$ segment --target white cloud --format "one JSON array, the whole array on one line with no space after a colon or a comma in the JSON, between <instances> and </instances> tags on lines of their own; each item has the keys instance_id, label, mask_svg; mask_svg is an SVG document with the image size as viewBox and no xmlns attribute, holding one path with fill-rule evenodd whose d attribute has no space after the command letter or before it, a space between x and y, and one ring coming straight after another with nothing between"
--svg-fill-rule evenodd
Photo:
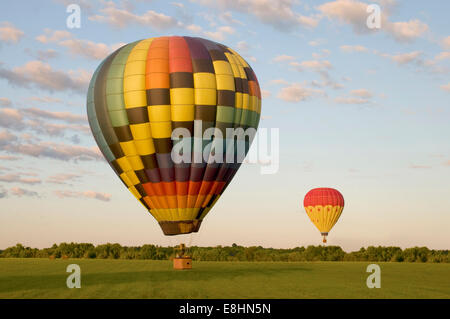
<instances>
[{"instance_id":1,"label":"white cloud","mask_svg":"<svg viewBox=\"0 0 450 319\"><path fill-rule=\"evenodd\" d=\"M20 154L35 157L40 157L56 159L65 161L74 160L74 161L81 160L102 160L103 157L97 147L90 148L81 146L50 142L36 142L32 143L14 142L9 142L3 145L0 138L0 150L2 150L14 154Z\"/></svg>"},{"instance_id":2,"label":"white cloud","mask_svg":"<svg viewBox=\"0 0 450 319\"><path fill-rule=\"evenodd\" d=\"M299 72L308 71L316 72L321 77L321 81L314 80L309 84L315 87L324 87L328 86L334 89L339 89L345 86L344 85L333 80L329 73L329 72L333 67L330 61L326 60L308 60L300 62L294 61L289 63L295 70ZM325 50L323 54L327 55L330 52L327 50ZM320 57L319 54L315 56Z\"/></svg>"},{"instance_id":3,"label":"white cloud","mask_svg":"<svg viewBox=\"0 0 450 319\"><path fill-rule=\"evenodd\" d=\"M36 56L37 59L41 61L47 61L51 59L55 58L59 55L57 51L52 49L49 49L45 50L38 50L35 56Z\"/></svg>"},{"instance_id":4,"label":"white cloud","mask_svg":"<svg viewBox=\"0 0 450 319\"><path fill-rule=\"evenodd\" d=\"M241 52L248 52L250 48L250 45L245 41L239 41L236 46L237 49Z\"/></svg>"},{"instance_id":5,"label":"white cloud","mask_svg":"<svg viewBox=\"0 0 450 319\"><path fill-rule=\"evenodd\" d=\"M434 57L435 61L439 61L443 60L450 59L450 51L446 51L439 53L435 58Z\"/></svg>"},{"instance_id":6,"label":"white cloud","mask_svg":"<svg viewBox=\"0 0 450 319\"><path fill-rule=\"evenodd\" d=\"M193 24L192 24L185 27L186 29L187 30L194 34L207 37L217 41L222 41L227 37L225 36L233 34L235 33L235 29L229 26L225 26L217 27L215 31L207 31L203 30L203 28L197 25Z\"/></svg>"},{"instance_id":7,"label":"white cloud","mask_svg":"<svg viewBox=\"0 0 450 319\"><path fill-rule=\"evenodd\" d=\"M371 98L373 96L371 92L369 90L365 89L358 89L356 90L352 90L350 93L351 95L356 96L363 98Z\"/></svg>"},{"instance_id":8,"label":"white cloud","mask_svg":"<svg viewBox=\"0 0 450 319\"><path fill-rule=\"evenodd\" d=\"M188 25L187 24L186 29L192 33L197 34L201 34L203 31L202 27L198 26L200 25L190 24L192 25Z\"/></svg>"},{"instance_id":9,"label":"white cloud","mask_svg":"<svg viewBox=\"0 0 450 319\"><path fill-rule=\"evenodd\" d=\"M102 201L110 201L111 197L111 194L91 191L78 192L76 191L63 191L59 190L54 192L57 197L62 198L72 197L79 198L83 198L81 197L96 199Z\"/></svg>"},{"instance_id":10,"label":"white cloud","mask_svg":"<svg viewBox=\"0 0 450 319\"><path fill-rule=\"evenodd\" d=\"M369 103L369 100L367 99L362 98L346 97L336 97L334 101L337 103L342 104L364 104Z\"/></svg>"},{"instance_id":11,"label":"white cloud","mask_svg":"<svg viewBox=\"0 0 450 319\"><path fill-rule=\"evenodd\" d=\"M317 26L320 19L314 16L306 16L294 11L293 8L295 1L291 0L279 0L277 1L269 0L193 0L203 5L208 5L223 10L231 10L246 13L255 17L263 23L270 25L275 28L282 31L288 31L300 26L309 28L313 28Z\"/></svg>"},{"instance_id":12,"label":"white cloud","mask_svg":"<svg viewBox=\"0 0 450 319\"><path fill-rule=\"evenodd\" d=\"M448 36L444 38L441 41L441 46L445 49L446 49L450 50L450 36Z\"/></svg>"},{"instance_id":13,"label":"white cloud","mask_svg":"<svg viewBox=\"0 0 450 319\"><path fill-rule=\"evenodd\" d=\"M440 86L441 89L447 92L450 92L450 82L446 84Z\"/></svg>"},{"instance_id":14,"label":"white cloud","mask_svg":"<svg viewBox=\"0 0 450 319\"><path fill-rule=\"evenodd\" d=\"M9 108L0 108L0 127L16 129L16 130L20 130L24 128L25 127L25 123L23 121L23 115L17 109Z\"/></svg>"},{"instance_id":15,"label":"white cloud","mask_svg":"<svg viewBox=\"0 0 450 319\"><path fill-rule=\"evenodd\" d=\"M323 44L323 40L321 39L316 39L318 40L313 40L308 42L309 45L314 47Z\"/></svg>"},{"instance_id":16,"label":"white cloud","mask_svg":"<svg viewBox=\"0 0 450 319\"><path fill-rule=\"evenodd\" d=\"M362 34L373 32L379 30L385 32L399 42L408 42L422 36L430 28L426 24L417 19L404 22L393 22L389 21L389 6L392 6L394 2L390 1L382 3L388 7L382 10L381 15L381 29L371 29L367 27L367 21L368 15L367 11L368 3L361 2L356 0L337 0L335 1L328 2L316 7L320 12L331 20L335 20L347 24L351 25L355 33Z\"/></svg>"},{"instance_id":17,"label":"white cloud","mask_svg":"<svg viewBox=\"0 0 450 319\"><path fill-rule=\"evenodd\" d=\"M84 115L80 115L69 112L58 112L48 111L41 108L32 107L30 108L23 109L23 113L24 112L33 116L48 119L62 120L69 123L83 123L83 124L87 122L87 117Z\"/></svg>"},{"instance_id":18,"label":"white cloud","mask_svg":"<svg viewBox=\"0 0 450 319\"><path fill-rule=\"evenodd\" d=\"M424 72L428 72L434 74L447 74L450 70L447 66L440 64L441 61L446 59L450 57L450 55L446 52L442 52L434 57L434 59L425 59L425 54L421 51L414 51L405 53L395 54L380 53L374 50L374 53L385 58L389 59L394 62L398 64L399 66L412 65L417 68L418 71Z\"/></svg>"},{"instance_id":19,"label":"white cloud","mask_svg":"<svg viewBox=\"0 0 450 319\"><path fill-rule=\"evenodd\" d=\"M276 62L284 62L291 61L295 60L295 57L283 54L281 55L276 56L278 57L273 58L273 61Z\"/></svg>"},{"instance_id":20,"label":"white cloud","mask_svg":"<svg viewBox=\"0 0 450 319\"><path fill-rule=\"evenodd\" d=\"M307 60L309 61L295 62L291 62L290 65L294 67L295 67L295 69L299 71L304 71L302 70L307 69L315 71L323 71L332 68L332 64L327 60Z\"/></svg>"},{"instance_id":21,"label":"white cloud","mask_svg":"<svg viewBox=\"0 0 450 319\"><path fill-rule=\"evenodd\" d=\"M80 5L82 11L87 10L85 11L91 12L93 8L92 4L93 6L94 1L90 0L75 0L77 1L71 0L53 0L56 2L60 3L66 7L71 4L76 3Z\"/></svg>"},{"instance_id":22,"label":"white cloud","mask_svg":"<svg viewBox=\"0 0 450 319\"><path fill-rule=\"evenodd\" d=\"M84 57L95 59L99 59L97 60L103 59L112 51L110 47L103 43L96 43L91 41L75 39L70 39L59 42L60 45L68 48L71 53L75 55L86 56Z\"/></svg>"},{"instance_id":23,"label":"white cloud","mask_svg":"<svg viewBox=\"0 0 450 319\"><path fill-rule=\"evenodd\" d=\"M284 79L273 79L275 80L271 80L270 83L277 84L287 85L290 83Z\"/></svg>"},{"instance_id":24,"label":"white cloud","mask_svg":"<svg viewBox=\"0 0 450 319\"><path fill-rule=\"evenodd\" d=\"M114 44L110 46L103 43L97 43L92 41L79 39L74 38L70 32L66 31L45 29L44 34L35 38L42 43L56 43L60 46L67 48L71 54L85 57L91 59L98 60L103 59L116 49L122 46L123 43ZM47 52L43 52L39 60L45 61L48 60L49 55L55 54L49 50Z\"/></svg>"},{"instance_id":25,"label":"white cloud","mask_svg":"<svg viewBox=\"0 0 450 319\"><path fill-rule=\"evenodd\" d=\"M249 52L252 48L246 41L242 40L243 41L239 41L236 46L238 53L242 56L251 61L256 62L256 58L253 56L249 54Z\"/></svg>"},{"instance_id":26,"label":"white cloud","mask_svg":"<svg viewBox=\"0 0 450 319\"><path fill-rule=\"evenodd\" d=\"M0 150L9 144L18 140L17 136L11 133L7 130L3 130L1 131L0 132Z\"/></svg>"},{"instance_id":27,"label":"white cloud","mask_svg":"<svg viewBox=\"0 0 450 319\"><path fill-rule=\"evenodd\" d=\"M422 57L423 53L420 51L415 51L411 52L393 55L387 54L381 54L381 56L391 59L392 61L397 63L400 65L408 64L412 63L416 63L420 64L423 63Z\"/></svg>"},{"instance_id":28,"label":"white cloud","mask_svg":"<svg viewBox=\"0 0 450 319\"><path fill-rule=\"evenodd\" d=\"M78 179L82 176L78 174L68 173L61 173L63 174L58 174L50 176L47 181L47 182L57 184L68 184L68 182Z\"/></svg>"},{"instance_id":29,"label":"white cloud","mask_svg":"<svg viewBox=\"0 0 450 319\"><path fill-rule=\"evenodd\" d=\"M340 104L366 104L371 103L370 99L373 97L373 93L366 89L356 89L350 91L350 96L339 96L334 99L334 102Z\"/></svg>"},{"instance_id":30,"label":"white cloud","mask_svg":"<svg viewBox=\"0 0 450 319\"><path fill-rule=\"evenodd\" d=\"M0 155L0 160L4 160L13 161L20 159L20 157L7 155Z\"/></svg>"},{"instance_id":31,"label":"white cloud","mask_svg":"<svg viewBox=\"0 0 450 319\"><path fill-rule=\"evenodd\" d=\"M184 4L183 3L175 2L171 2L172 5L179 8L184 8Z\"/></svg>"},{"instance_id":32,"label":"white cloud","mask_svg":"<svg viewBox=\"0 0 450 319\"><path fill-rule=\"evenodd\" d=\"M0 23L0 40L4 42L13 43L17 43L24 36L24 32L21 30L17 28L12 24L9 22L5 21Z\"/></svg>"},{"instance_id":33,"label":"white cloud","mask_svg":"<svg viewBox=\"0 0 450 319\"><path fill-rule=\"evenodd\" d=\"M48 104L57 103L61 103L63 102L61 99L48 96L33 96L26 99L31 101Z\"/></svg>"},{"instance_id":34,"label":"white cloud","mask_svg":"<svg viewBox=\"0 0 450 319\"><path fill-rule=\"evenodd\" d=\"M0 127L9 128L17 131L28 130L34 131L32 133L46 134L50 136L64 136L65 132L68 130L89 134L90 130L87 124L87 119L85 115L80 115L69 112L57 112L49 111L39 108L32 107L23 109L3 108L0 109ZM51 123L47 120L55 120L67 123ZM30 139L28 138L22 137L25 139Z\"/></svg>"},{"instance_id":35,"label":"white cloud","mask_svg":"<svg viewBox=\"0 0 450 319\"><path fill-rule=\"evenodd\" d=\"M203 31L203 34L210 38L215 39L213 40L221 41L225 39L226 35L230 35L235 33L235 29L229 26L221 26L216 29L216 31Z\"/></svg>"},{"instance_id":36,"label":"white cloud","mask_svg":"<svg viewBox=\"0 0 450 319\"><path fill-rule=\"evenodd\" d=\"M89 16L89 20L94 21L107 23L115 27L122 28L130 24L136 24L149 27L158 30L164 30L179 26L182 24L174 18L161 13L156 12L152 10L148 10L141 15L135 14L131 12L126 8L118 8L115 3L111 1L112 2L105 2L105 7L100 10L101 14Z\"/></svg>"},{"instance_id":37,"label":"white cloud","mask_svg":"<svg viewBox=\"0 0 450 319\"><path fill-rule=\"evenodd\" d=\"M397 40L401 42L409 42L423 35L430 28L426 24L417 19L413 20L406 22L401 22L387 23L386 30Z\"/></svg>"},{"instance_id":38,"label":"white cloud","mask_svg":"<svg viewBox=\"0 0 450 319\"><path fill-rule=\"evenodd\" d=\"M351 53L354 52L367 52L368 50L367 48L361 45L344 45L340 46L340 48L343 52Z\"/></svg>"},{"instance_id":39,"label":"white cloud","mask_svg":"<svg viewBox=\"0 0 450 319\"><path fill-rule=\"evenodd\" d=\"M324 95L324 92L320 90L308 88L303 85L299 83L293 83L288 86L281 89L277 97L285 101L292 102L298 102L303 101L314 96L320 96Z\"/></svg>"},{"instance_id":40,"label":"white cloud","mask_svg":"<svg viewBox=\"0 0 450 319\"><path fill-rule=\"evenodd\" d=\"M318 53L314 52L313 54L312 52L312 57L315 59L322 59L327 57L330 56L331 52L331 51L327 49L323 49Z\"/></svg>"},{"instance_id":41,"label":"white cloud","mask_svg":"<svg viewBox=\"0 0 450 319\"><path fill-rule=\"evenodd\" d=\"M355 32L360 33L366 33L372 31L367 27L366 22L368 15L366 11L368 5L364 3L358 1L350 0L338 0L336 1L327 2L317 7L318 10L328 18L332 20L336 20L340 22L350 24Z\"/></svg>"},{"instance_id":42,"label":"white cloud","mask_svg":"<svg viewBox=\"0 0 450 319\"><path fill-rule=\"evenodd\" d=\"M86 125L76 124L54 123L50 123L37 119L35 120L31 120L27 122L27 128L32 130L37 133L44 134L51 136L64 136L66 131L70 130L71 131L76 131L88 134L90 133L90 128Z\"/></svg>"},{"instance_id":43,"label":"white cloud","mask_svg":"<svg viewBox=\"0 0 450 319\"><path fill-rule=\"evenodd\" d=\"M12 103L10 99L9 98L1 97L0 100L0 105L3 106L10 106Z\"/></svg>"},{"instance_id":44,"label":"white cloud","mask_svg":"<svg viewBox=\"0 0 450 319\"><path fill-rule=\"evenodd\" d=\"M261 94L262 98L269 98L271 96L271 92L267 90L261 90Z\"/></svg>"},{"instance_id":45,"label":"white cloud","mask_svg":"<svg viewBox=\"0 0 450 319\"><path fill-rule=\"evenodd\" d=\"M10 189L11 194L16 196L23 197L21 196L32 197L39 197L39 195L37 192L28 190L22 188L16 187L14 187Z\"/></svg>"},{"instance_id":46,"label":"white cloud","mask_svg":"<svg viewBox=\"0 0 450 319\"><path fill-rule=\"evenodd\" d=\"M220 19L224 22L230 24L244 25L244 23L236 19L234 19L231 12L227 11L228 12L224 12L219 15L219 19Z\"/></svg>"},{"instance_id":47,"label":"white cloud","mask_svg":"<svg viewBox=\"0 0 450 319\"><path fill-rule=\"evenodd\" d=\"M48 28L44 29L44 34L36 37L36 40L44 44L46 44L60 41L64 39L71 38L72 36L73 35L69 32L64 30L52 30Z\"/></svg>"},{"instance_id":48,"label":"white cloud","mask_svg":"<svg viewBox=\"0 0 450 319\"><path fill-rule=\"evenodd\" d=\"M40 179L36 178L24 178L22 177L18 174L9 174L5 175L1 175L0 177L0 181L2 182L11 183L17 183L34 185L35 184L40 184L42 181Z\"/></svg>"},{"instance_id":49,"label":"white cloud","mask_svg":"<svg viewBox=\"0 0 450 319\"><path fill-rule=\"evenodd\" d=\"M314 17L310 17L301 15L299 15L297 19L298 19L299 24L303 26L313 28L317 27L318 23L319 23L319 19Z\"/></svg>"},{"instance_id":50,"label":"white cloud","mask_svg":"<svg viewBox=\"0 0 450 319\"><path fill-rule=\"evenodd\" d=\"M6 68L0 64L0 78L6 79L11 85L28 88L32 85L51 92L56 91L63 91L68 90L85 94L91 77L91 73L84 70L70 71L66 72L54 69L48 64L38 60L27 62L25 65L13 68L12 70Z\"/></svg>"}]
</instances>

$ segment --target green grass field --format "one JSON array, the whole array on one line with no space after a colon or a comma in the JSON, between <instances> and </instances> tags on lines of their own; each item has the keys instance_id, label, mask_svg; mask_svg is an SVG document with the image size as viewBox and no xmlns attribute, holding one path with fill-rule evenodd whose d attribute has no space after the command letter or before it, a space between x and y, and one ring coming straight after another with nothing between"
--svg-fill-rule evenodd
<instances>
[{"instance_id":1,"label":"green grass field","mask_svg":"<svg viewBox=\"0 0 450 319\"><path fill-rule=\"evenodd\" d=\"M378 263L381 268L381 289L368 289L366 285L366 268L369 262L212 262L194 262L194 270L174 271L170 261L132 260L95 260L77 259L59 260L37 259L0 259L0 298L450 298L450 264L410 263ZM81 267L81 289L69 289L66 285L67 276L66 267L73 262Z\"/></svg>"}]
</instances>

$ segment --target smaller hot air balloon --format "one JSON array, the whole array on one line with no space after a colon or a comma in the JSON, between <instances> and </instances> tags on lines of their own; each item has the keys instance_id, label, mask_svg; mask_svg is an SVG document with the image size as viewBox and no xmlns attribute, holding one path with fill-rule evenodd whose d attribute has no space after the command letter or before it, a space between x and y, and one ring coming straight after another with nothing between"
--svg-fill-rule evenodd
<instances>
[{"instance_id":1,"label":"smaller hot air balloon","mask_svg":"<svg viewBox=\"0 0 450 319\"><path fill-rule=\"evenodd\" d=\"M326 236L339 219L344 207L344 199L342 195L338 190L331 188L316 188L311 190L305 195L304 202L304 207L309 218L320 231L323 238L323 243L327 243Z\"/></svg>"}]
</instances>

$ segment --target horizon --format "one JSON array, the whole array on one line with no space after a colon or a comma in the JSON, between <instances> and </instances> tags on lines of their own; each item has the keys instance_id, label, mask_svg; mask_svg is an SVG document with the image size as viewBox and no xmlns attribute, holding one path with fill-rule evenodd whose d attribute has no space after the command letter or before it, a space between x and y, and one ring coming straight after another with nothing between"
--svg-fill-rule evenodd
<instances>
[{"instance_id":1,"label":"horizon","mask_svg":"<svg viewBox=\"0 0 450 319\"><path fill-rule=\"evenodd\" d=\"M186 246L187 249L195 247L196 248L217 248L234 247L235 244L236 247L251 248L255 247L264 249L287 250L293 250L298 248L302 248L306 249L309 247L320 248L335 247L340 248L343 252L348 253L352 253L361 251L361 249L367 250L369 247L376 248L399 248L403 251L407 249L420 249L424 248L433 251L447 251L450 249L434 249L424 246L405 247L405 248L400 247L396 246L374 246L360 247L359 249L350 251L344 249L340 246L336 245L325 245L321 244L317 245L299 246L287 248L280 248L261 246L244 246L237 243L234 243L230 245L202 246L194 245L190 246ZM2 252L9 248L12 248L21 245L25 248L42 250L47 249L51 249L55 244L58 248L61 244L76 245L84 245L82 244L92 245L95 247L106 245L114 245L118 244L123 248L141 248L146 245L158 247L163 248L173 248L177 249L179 245L169 246L159 245L150 243L146 243L142 245L137 246L127 245L123 245L119 243L114 243L112 242L95 244L86 242L61 242L59 243L55 243L51 246L47 247L31 247L18 243L13 246L8 247L4 248L0 248L0 252ZM28 257L31 258L37 258L35 257ZM10 258L8 257L2 257L5 258Z\"/></svg>"}]
</instances>

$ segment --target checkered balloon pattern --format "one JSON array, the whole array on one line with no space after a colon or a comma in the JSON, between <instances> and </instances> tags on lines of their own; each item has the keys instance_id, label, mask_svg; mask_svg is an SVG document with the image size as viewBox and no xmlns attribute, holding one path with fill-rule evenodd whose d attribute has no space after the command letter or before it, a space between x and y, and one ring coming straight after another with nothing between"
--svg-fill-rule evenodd
<instances>
[{"instance_id":1,"label":"checkered balloon pattern","mask_svg":"<svg viewBox=\"0 0 450 319\"><path fill-rule=\"evenodd\" d=\"M198 231L203 219L217 201L240 167L239 162L216 162L207 160L208 156L217 156L220 148L210 147L215 143L222 143L222 152L235 151L236 146L227 139L227 129L257 129L261 111L261 94L258 80L248 63L235 51L221 44L201 38L172 36L145 39L125 45L111 54L99 65L90 82L87 100L87 110L90 127L100 149L109 164L129 190L156 219L166 235L184 234ZM188 141L190 153L188 157L194 158L199 149L201 161L180 162L173 161L171 154L178 141L172 138L172 132L179 127L190 133ZM210 136L204 132L211 127L223 133ZM252 141L244 138L245 155Z\"/></svg>"}]
</instances>

